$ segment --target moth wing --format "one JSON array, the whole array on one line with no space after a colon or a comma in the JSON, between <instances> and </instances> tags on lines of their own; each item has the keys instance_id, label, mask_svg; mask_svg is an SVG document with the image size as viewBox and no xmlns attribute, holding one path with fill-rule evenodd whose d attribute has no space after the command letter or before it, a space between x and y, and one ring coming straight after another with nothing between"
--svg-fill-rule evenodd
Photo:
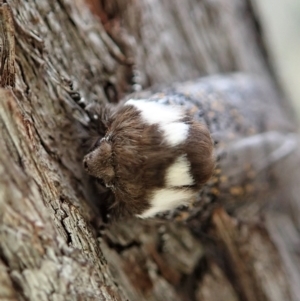
<instances>
[{"instance_id":1,"label":"moth wing","mask_svg":"<svg viewBox=\"0 0 300 301\"><path fill-rule=\"evenodd\" d=\"M294 160L294 156L290 156L297 150L299 143L299 138L297 134L291 133L283 133L275 131L270 131L234 141L217 150L217 155L220 159L218 165L219 174L217 174L219 194L221 197L221 201L234 207L239 206L239 202L256 203L263 203L271 198L276 198L285 181L287 171L282 169L286 164L286 160ZM292 167L292 161L288 166Z\"/></svg>"}]
</instances>

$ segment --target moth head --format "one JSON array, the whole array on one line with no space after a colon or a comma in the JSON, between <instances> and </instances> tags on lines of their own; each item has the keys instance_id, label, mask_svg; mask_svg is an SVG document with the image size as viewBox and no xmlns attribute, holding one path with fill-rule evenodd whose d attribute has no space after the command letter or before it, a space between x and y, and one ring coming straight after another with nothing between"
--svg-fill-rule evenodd
<instances>
[{"instance_id":1,"label":"moth head","mask_svg":"<svg viewBox=\"0 0 300 301\"><path fill-rule=\"evenodd\" d=\"M107 186L109 186L113 180L115 175L112 158L112 144L103 138L102 138L93 150L85 156L83 161L84 167L87 173L95 178L102 179Z\"/></svg>"}]
</instances>

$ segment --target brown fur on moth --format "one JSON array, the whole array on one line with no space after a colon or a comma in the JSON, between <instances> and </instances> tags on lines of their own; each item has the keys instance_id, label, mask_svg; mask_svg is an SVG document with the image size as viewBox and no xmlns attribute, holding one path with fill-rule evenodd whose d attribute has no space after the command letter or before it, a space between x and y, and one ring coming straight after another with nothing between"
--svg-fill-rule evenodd
<instances>
[{"instance_id":1,"label":"brown fur on moth","mask_svg":"<svg viewBox=\"0 0 300 301\"><path fill-rule=\"evenodd\" d=\"M84 158L84 166L87 173L103 182L106 188L110 190L110 210L113 215L134 215L144 218L150 217L162 212L174 209L191 201L197 194L202 185L206 183L211 176L214 168L213 143L208 130L204 125L198 122L180 106L165 105L160 103L143 100L129 100L123 105L103 116L105 122L98 120L106 129L106 133L100 137L92 149Z\"/></svg>"}]
</instances>

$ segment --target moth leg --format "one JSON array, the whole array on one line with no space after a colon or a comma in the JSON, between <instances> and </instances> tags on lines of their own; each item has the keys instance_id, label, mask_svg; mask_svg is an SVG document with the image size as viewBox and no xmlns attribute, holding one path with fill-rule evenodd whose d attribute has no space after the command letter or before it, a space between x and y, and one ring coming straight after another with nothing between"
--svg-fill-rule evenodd
<instances>
[{"instance_id":1,"label":"moth leg","mask_svg":"<svg viewBox=\"0 0 300 301\"><path fill-rule=\"evenodd\" d=\"M93 128L99 135L99 136L104 137L106 132L108 128L108 124L111 116L112 115L114 106L113 105L105 104L92 103L87 105L84 109L88 115L90 119L90 124Z\"/></svg>"}]
</instances>

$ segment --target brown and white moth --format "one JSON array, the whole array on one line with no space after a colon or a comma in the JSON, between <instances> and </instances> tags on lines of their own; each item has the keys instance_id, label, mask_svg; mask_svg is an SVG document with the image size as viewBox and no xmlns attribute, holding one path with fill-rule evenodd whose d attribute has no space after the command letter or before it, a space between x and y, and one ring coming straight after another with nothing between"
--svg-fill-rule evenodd
<instances>
[{"instance_id":1,"label":"brown and white moth","mask_svg":"<svg viewBox=\"0 0 300 301\"><path fill-rule=\"evenodd\" d=\"M209 131L205 125L195 120L183 106L166 104L144 99L132 99L112 110L105 109L107 115L99 120L105 128L105 136L100 136L93 148L84 158L84 167L88 174L95 178L100 179L109 191L110 211L117 215L134 215L141 218L153 217L157 214L174 209L179 206L187 204L195 198L201 187L212 175L214 168L213 143Z\"/></svg>"},{"instance_id":2,"label":"brown and white moth","mask_svg":"<svg viewBox=\"0 0 300 301\"><path fill-rule=\"evenodd\" d=\"M111 216L137 216L143 218L151 217L163 212L167 219L180 215L183 220L189 219L201 224L198 214L221 203L230 211L237 210L246 204L260 208L270 194L276 198L281 184L279 163L296 149L296 139L288 118L276 118L282 115L279 107L269 105L272 100L266 83L241 74L234 74L225 76L213 76L175 85L159 93L143 92L116 106L104 106L96 105L92 108L83 106L89 114L91 121L89 128L90 137L95 133L97 138L84 158L84 168L98 184L97 199L101 208L106 206ZM190 205L183 210L172 210L186 204ZM81 104L78 97L77 102Z\"/></svg>"}]
</instances>

